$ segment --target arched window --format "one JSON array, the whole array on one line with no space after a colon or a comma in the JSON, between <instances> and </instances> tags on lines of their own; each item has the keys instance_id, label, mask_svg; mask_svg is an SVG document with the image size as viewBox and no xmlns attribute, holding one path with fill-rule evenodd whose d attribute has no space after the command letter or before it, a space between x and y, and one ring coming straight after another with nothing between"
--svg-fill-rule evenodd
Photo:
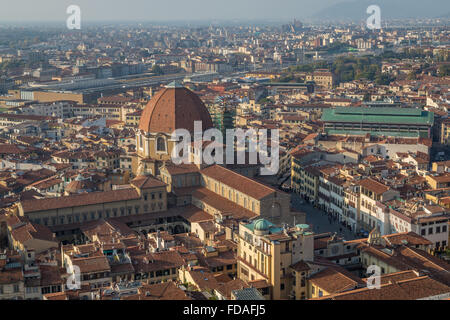
<instances>
[{"instance_id":1,"label":"arched window","mask_svg":"<svg viewBox=\"0 0 450 320\"><path fill-rule=\"evenodd\" d=\"M274 203L271 208L271 215L272 219L274 217L280 217L281 215L281 207L279 203Z\"/></svg>"},{"instance_id":2,"label":"arched window","mask_svg":"<svg viewBox=\"0 0 450 320\"><path fill-rule=\"evenodd\" d=\"M158 137L157 140L157 151L166 151L165 141L163 137Z\"/></svg>"}]
</instances>

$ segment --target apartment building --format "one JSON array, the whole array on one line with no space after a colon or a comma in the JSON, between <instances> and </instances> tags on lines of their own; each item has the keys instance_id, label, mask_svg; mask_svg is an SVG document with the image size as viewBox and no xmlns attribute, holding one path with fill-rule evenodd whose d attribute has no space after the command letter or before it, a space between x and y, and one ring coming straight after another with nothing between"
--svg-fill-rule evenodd
<instances>
[{"instance_id":1,"label":"apartment building","mask_svg":"<svg viewBox=\"0 0 450 320\"><path fill-rule=\"evenodd\" d=\"M125 121L122 116L122 107L114 104L109 105L105 104L98 105L86 104L87 105L81 104L77 104L72 107L72 111L74 116L78 117L79 116L85 118L91 118L95 116L99 116L106 119L115 120Z\"/></svg>"},{"instance_id":2,"label":"apartment building","mask_svg":"<svg viewBox=\"0 0 450 320\"><path fill-rule=\"evenodd\" d=\"M264 292L263 295L267 295L272 299L305 299L307 292L306 279L308 268L303 261L312 261L314 252L314 237L313 233L309 231L309 225L299 224L292 228L282 227L277 227L270 222L264 219L258 219L248 223L241 223L239 226L238 249L238 278L248 282L261 280L266 282L270 287L268 292Z\"/></svg>"},{"instance_id":3,"label":"apartment building","mask_svg":"<svg viewBox=\"0 0 450 320\"><path fill-rule=\"evenodd\" d=\"M308 81L312 81L316 83L319 86L327 89L331 89L336 83L336 79L333 73L326 70L317 70L312 73L308 74L307 73L305 80Z\"/></svg>"},{"instance_id":4,"label":"apartment building","mask_svg":"<svg viewBox=\"0 0 450 320\"><path fill-rule=\"evenodd\" d=\"M2 113L1 115L0 113L0 129L3 129L24 123L24 122L28 122L40 125L41 123L48 122L49 122L55 119L52 117L35 115L17 114Z\"/></svg>"},{"instance_id":5,"label":"apartment building","mask_svg":"<svg viewBox=\"0 0 450 320\"><path fill-rule=\"evenodd\" d=\"M42 104L31 104L27 106L20 108L21 113L25 115L34 115L39 116L54 117L59 119L63 119L68 118L73 116L72 108L73 102L67 101L57 101L57 102Z\"/></svg>"},{"instance_id":6,"label":"apartment building","mask_svg":"<svg viewBox=\"0 0 450 320\"><path fill-rule=\"evenodd\" d=\"M342 221L350 227L352 231L359 230L359 225L358 223L361 219L360 214L360 190L358 185L354 183L351 183L343 189L343 205L342 210L343 214L342 217Z\"/></svg>"},{"instance_id":7,"label":"apartment building","mask_svg":"<svg viewBox=\"0 0 450 320\"><path fill-rule=\"evenodd\" d=\"M0 271L0 300L21 300L25 299L25 295L24 278L22 269L18 268L10 269L3 267Z\"/></svg>"},{"instance_id":8,"label":"apartment building","mask_svg":"<svg viewBox=\"0 0 450 320\"><path fill-rule=\"evenodd\" d=\"M440 137L440 143L443 144L449 144L450 142L450 119L444 119L441 124L439 139Z\"/></svg>"},{"instance_id":9,"label":"apartment building","mask_svg":"<svg viewBox=\"0 0 450 320\"><path fill-rule=\"evenodd\" d=\"M450 284L448 274L450 266L447 262L429 254L423 248L429 247L430 241L413 233L412 236L404 235L398 238L396 242L396 235L382 237L378 229L373 229L367 240L361 240L356 249L360 251L361 262L364 269L371 265L375 265L379 267L382 275L389 274L409 270L414 270L421 275L425 275L446 285Z\"/></svg>"},{"instance_id":10,"label":"apartment building","mask_svg":"<svg viewBox=\"0 0 450 320\"><path fill-rule=\"evenodd\" d=\"M445 208L435 205L427 204L418 199L415 201L411 200L402 202L393 200L380 205L378 211L388 213L389 217L389 223L390 227L388 233L414 232L429 240L431 244L431 248L438 251L444 250L448 247L449 233L449 226L450 216Z\"/></svg>"},{"instance_id":11,"label":"apartment building","mask_svg":"<svg viewBox=\"0 0 450 320\"><path fill-rule=\"evenodd\" d=\"M360 191L360 223L362 228L366 230L371 230L376 227L380 229L383 235L389 233L389 222L387 214L381 214L377 209L379 203L385 201L391 200L400 196L399 192L371 178L367 178L359 181Z\"/></svg>"}]
</instances>

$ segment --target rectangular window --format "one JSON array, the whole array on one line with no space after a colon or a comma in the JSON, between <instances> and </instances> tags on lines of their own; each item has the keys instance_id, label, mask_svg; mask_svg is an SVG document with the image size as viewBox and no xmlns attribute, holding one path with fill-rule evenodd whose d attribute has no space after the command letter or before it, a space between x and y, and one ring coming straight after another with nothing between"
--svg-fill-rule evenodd
<instances>
[{"instance_id":1,"label":"rectangular window","mask_svg":"<svg viewBox=\"0 0 450 320\"><path fill-rule=\"evenodd\" d=\"M50 293L50 287L45 287L41 289L42 294L46 294Z\"/></svg>"}]
</instances>

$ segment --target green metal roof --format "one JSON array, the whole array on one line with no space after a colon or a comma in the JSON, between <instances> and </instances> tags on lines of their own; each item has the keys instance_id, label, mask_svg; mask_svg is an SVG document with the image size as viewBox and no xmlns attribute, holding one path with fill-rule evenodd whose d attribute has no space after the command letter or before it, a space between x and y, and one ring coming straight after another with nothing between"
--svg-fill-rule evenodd
<instances>
[{"instance_id":1,"label":"green metal roof","mask_svg":"<svg viewBox=\"0 0 450 320\"><path fill-rule=\"evenodd\" d=\"M421 134L420 132L414 131L407 132L401 131L371 131L349 130L341 130L329 129L325 129L326 132L331 135L357 135L359 136L364 135L368 133L374 136L398 137L410 137L414 138L421 137L426 137L425 133Z\"/></svg>"},{"instance_id":2,"label":"green metal roof","mask_svg":"<svg viewBox=\"0 0 450 320\"><path fill-rule=\"evenodd\" d=\"M431 112L418 109L410 108L375 107L337 107L339 108L325 109L323 112L321 120L324 122L336 122L359 123L377 123L408 124L433 125L434 121L434 114Z\"/></svg>"},{"instance_id":3,"label":"green metal roof","mask_svg":"<svg viewBox=\"0 0 450 320\"><path fill-rule=\"evenodd\" d=\"M264 231L269 229L270 227L269 221L268 221L264 219L258 219L254 224L254 228L255 230Z\"/></svg>"},{"instance_id":4,"label":"green metal roof","mask_svg":"<svg viewBox=\"0 0 450 320\"><path fill-rule=\"evenodd\" d=\"M263 221L264 221L265 225L266 223L268 227L269 228L275 225L274 224L267 220L263 219L257 219L246 225L244 226L249 229L253 232L255 230L255 226Z\"/></svg>"},{"instance_id":5,"label":"green metal roof","mask_svg":"<svg viewBox=\"0 0 450 320\"><path fill-rule=\"evenodd\" d=\"M256 230L254 229L258 230L258 225L261 224L262 220L263 220L265 225L266 225L268 230L270 234L275 234L281 232L283 229L279 227L277 227L272 223L269 221L265 219L257 219L246 225L245 226L245 227L253 232Z\"/></svg>"}]
</instances>

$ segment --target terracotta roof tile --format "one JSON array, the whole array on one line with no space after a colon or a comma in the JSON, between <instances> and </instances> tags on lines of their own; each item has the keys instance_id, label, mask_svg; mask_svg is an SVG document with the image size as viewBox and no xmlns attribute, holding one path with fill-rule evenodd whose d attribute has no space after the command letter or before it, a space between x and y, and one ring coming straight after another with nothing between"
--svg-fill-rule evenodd
<instances>
[{"instance_id":1,"label":"terracotta roof tile","mask_svg":"<svg viewBox=\"0 0 450 320\"><path fill-rule=\"evenodd\" d=\"M133 187L128 189L124 189L101 192L94 192L83 194L79 194L68 196L52 198L29 200L21 202L22 208L25 213L35 212L47 210L58 209L76 206L90 205L95 204L109 202L139 199L140 197L137 191Z\"/></svg>"},{"instance_id":2,"label":"terracotta roof tile","mask_svg":"<svg viewBox=\"0 0 450 320\"><path fill-rule=\"evenodd\" d=\"M370 178L369 178L359 181L359 185L360 185L369 190L377 194L382 194L390 189L389 188L389 187L377 181Z\"/></svg>"},{"instance_id":3,"label":"terracotta roof tile","mask_svg":"<svg viewBox=\"0 0 450 320\"><path fill-rule=\"evenodd\" d=\"M139 129L145 132L162 132L170 134L176 129L185 129L190 132L194 132L194 121L202 121L202 131L213 127L212 121L209 113L206 107L198 96L187 88L181 87L175 88L166 88L158 92L149 102L142 113L139 125Z\"/></svg>"},{"instance_id":4,"label":"terracotta roof tile","mask_svg":"<svg viewBox=\"0 0 450 320\"><path fill-rule=\"evenodd\" d=\"M166 186L167 185L163 182L149 176L138 176L131 181L131 184L141 189L146 189Z\"/></svg>"},{"instance_id":5,"label":"terracotta roof tile","mask_svg":"<svg viewBox=\"0 0 450 320\"><path fill-rule=\"evenodd\" d=\"M270 187L255 180L239 174L235 172L218 165L213 165L202 170L201 169L201 174L218 181L228 186L252 197L259 200L278 191L271 187Z\"/></svg>"},{"instance_id":6,"label":"terracotta roof tile","mask_svg":"<svg viewBox=\"0 0 450 320\"><path fill-rule=\"evenodd\" d=\"M363 283L363 281L346 270L342 268L334 267L329 267L313 275L309 279L309 281L318 287L324 290L330 294L336 293L356 288Z\"/></svg>"}]
</instances>

